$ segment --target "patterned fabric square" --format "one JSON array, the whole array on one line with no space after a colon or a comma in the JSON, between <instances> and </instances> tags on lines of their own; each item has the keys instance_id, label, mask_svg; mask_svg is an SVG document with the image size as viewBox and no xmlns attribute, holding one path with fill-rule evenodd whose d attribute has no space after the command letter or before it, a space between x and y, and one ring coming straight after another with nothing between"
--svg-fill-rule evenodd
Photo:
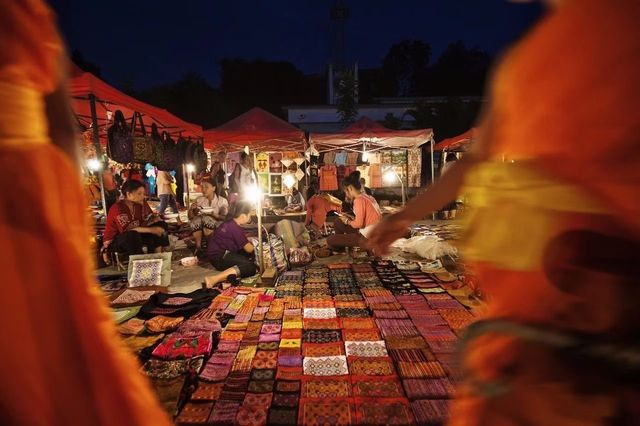
<instances>
[{"instance_id":1,"label":"patterned fabric square","mask_svg":"<svg viewBox=\"0 0 640 426\"><path fill-rule=\"evenodd\" d=\"M275 393L273 397L273 405L279 407L285 407L296 408L299 403L299 395L291 393Z\"/></svg>"},{"instance_id":2,"label":"patterned fabric square","mask_svg":"<svg viewBox=\"0 0 640 426\"><path fill-rule=\"evenodd\" d=\"M450 380L446 378L440 379L404 379L402 382L407 396L410 400L419 399L444 399L451 398L454 394L454 387Z\"/></svg>"},{"instance_id":3,"label":"patterned fabric square","mask_svg":"<svg viewBox=\"0 0 640 426\"><path fill-rule=\"evenodd\" d=\"M342 425L350 425L355 421L352 411L351 406L348 401L343 401L339 400L328 402L304 401L301 407L298 420L299 424L307 426Z\"/></svg>"},{"instance_id":4,"label":"patterned fabric square","mask_svg":"<svg viewBox=\"0 0 640 426\"><path fill-rule=\"evenodd\" d=\"M273 398L273 394L269 393L247 393L245 397L243 402L243 406L250 405L260 406L264 406L268 407L271 403Z\"/></svg>"},{"instance_id":5,"label":"patterned fabric square","mask_svg":"<svg viewBox=\"0 0 640 426\"><path fill-rule=\"evenodd\" d=\"M275 368L273 369L253 369L250 376L251 380L274 380L276 375L276 371Z\"/></svg>"},{"instance_id":6,"label":"patterned fabric square","mask_svg":"<svg viewBox=\"0 0 640 426\"><path fill-rule=\"evenodd\" d=\"M414 419L413 414L406 400L397 398L393 400L383 400L379 399L371 400L363 400L356 403L359 424L367 425L405 425L414 423Z\"/></svg>"},{"instance_id":7,"label":"patterned fabric square","mask_svg":"<svg viewBox=\"0 0 640 426\"><path fill-rule=\"evenodd\" d=\"M302 329L286 329L285 331L284 329L280 335L281 339L301 339L302 337Z\"/></svg>"},{"instance_id":8,"label":"patterned fabric square","mask_svg":"<svg viewBox=\"0 0 640 426\"><path fill-rule=\"evenodd\" d=\"M335 308L304 308L303 316L306 320L306 318L319 318L321 319L336 318L337 314Z\"/></svg>"},{"instance_id":9,"label":"patterned fabric square","mask_svg":"<svg viewBox=\"0 0 640 426\"><path fill-rule=\"evenodd\" d=\"M219 398L223 388L224 383L210 383L200 380L196 389L191 396L191 399L195 401L215 401Z\"/></svg>"},{"instance_id":10,"label":"patterned fabric square","mask_svg":"<svg viewBox=\"0 0 640 426\"><path fill-rule=\"evenodd\" d=\"M165 338L152 352L153 356L164 359L183 359L192 358L198 356L206 356L211 352L213 343L212 333L208 332L194 337L183 337L174 333Z\"/></svg>"},{"instance_id":11,"label":"patterned fabric square","mask_svg":"<svg viewBox=\"0 0 640 426\"><path fill-rule=\"evenodd\" d=\"M134 260L129 280L129 287L148 286L157 286L161 285L161 279L163 260L161 259L150 259L146 260Z\"/></svg>"},{"instance_id":12,"label":"patterned fabric square","mask_svg":"<svg viewBox=\"0 0 640 426\"><path fill-rule=\"evenodd\" d=\"M159 315L150 319L145 322L145 326L148 332L153 333L160 333L173 330L177 328L184 320L184 317L170 317Z\"/></svg>"},{"instance_id":13,"label":"patterned fabric square","mask_svg":"<svg viewBox=\"0 0 640 426\"><path fill-rule=\"evenodd\" d=\"M381 337L377 329L358 330L356 329L343 329L342 332L342 336L344 341L380 341Z\"/></svg>"},{"instance_id":14,"label":"patterned fabric square","mask_svg":"<svg viewBox=\"0 0 640 426\"><path fill-rule=\"evenodd\" d=\"M275 342L279 344L279 343L281 336L278 334L261 334L259 337L258 342Z\"/></svg>"},{"instance_id":15,"label":"patterned fabric square","mask_svg":"<svg viewBox=\"0 0 640 426\"><path fill-rule=\"evenodd\" d=\"M435 361L431 362L398 362L397 366L399 374L402 378L443 378L447 375L441 364Z\"/></svg>"},{"instance_id":16,"label":"patterned fabric square","mask_svg":"<svg viewBox=\"0 0 640 426\"><path fill-rule=\"evenodd\" d=\"M302 388L302 396L308 398L336 398L349 397L351 385L348 377L340 378L339 377L323 378L318 377L310 379L304 381Z\"/></svg>"},{"instance_id":17,"label":"patterned fabric square","mask_svg":"<svg viewBox=\"0 0 640 426\"><path fill-rule=\"evenodd\" d=\"M267 351L272 351L277 350L279 346L279 342L277 341L273 341L275 342L262 342L258 343L258 347L257 345L258 350Z\"/></svg>"},{"instance_id":18,"label":"patterned fabric square","mask_svg":"<svg viewBox=\"0 0 640 426\"><path fill-rule=\"evenodd\" d=\"M303 334L302 341L308 343L323 343L336 342L341 341L341 334L339 331L331 330L310 330L306 329L308 330L303 330Z\"/></svg>"},{"instance_id":19,"label":"patterned fabric square","mask_svg":"<svg viewBox=\"0 0 640 426\"><path fill-rule=\"evenodd\" d=\"M164 337L164 334L158 334L160 335L144 336L130 336L123 339L123 341L127 346L133 353L138 353L144 349L152 346L156 344L160 340Z\"/></svg>"},{"instance_id":20,"label":"patterned fabric square","mask_svg":"<svg viewBox=\"0 0 640 426\"><path fill-rule=\"evenodd\" d=\"M411 349L389 350L389 354L395 362L413 362L434 361L436 360L435 355L431 353L427 348L423 348L421 349Z\"/></svg>"},{"instance_id":21,"label":"patterned fabric square","mask_svg":"<svg viewBox=\"0 0 640 426\"><path fill-rule=\"evenodd\" d=\"M268 407L256 405L251 405L243 404L239 409L237 413L236 420L235 424L239 426L258 426L266 424L268 412Z\"/></svg>"},{"instance_id":22,"label":"patterned fabric square","mask_svg":"<svg viewBox=\"0 0 640 426\"><path fill-rule=\"evenodd\" d=\"M215 404L212 412L207 421L207 424L222 425L233 424L240 406L240 402L232 401L218 400Z\"/></svg>"},{"instance_id":23,"label":"patterned fabric square","mask_svg":"<svg viewBox=\"0 0 640 426\"><path fill-rule=\"evenodd\" d=\"M301 388L301 383L297 380L292 381L286 380L277 380L275 386L275 392L282 393L299 393Z\"/></svg>"},{"instance_id":24,"label":"patterned fabric square","mask_svg":"<svg viewBox=\"0 0 640 426\"><path fill-rule=\"evenodd\" d=\"M335 304L336 309L345 308L362 309L366 309L367 307L366 303L361 301L336 301Z\"/></svg>"},{"instance_id":25,"label":"patterned fabric square","mask_svg":"<svg viewBox=\"0 0 640 426\"><path fill-rule=\"evenodd\" d=\"M300 319L295 319L297 320L284 321L282 327L284 329L299 329L303 328L303 321Z\"/></svg>"},{"instance_id":26,"label":"patterned fabric square","mask_svg":"<svg viewBox=\"0 0 640 426\"><path fill-rule=\"evenodd\" d=\"M359 318L370 317L370 313L367 309L349 308L337 308L336 311L338 317L343 318Z\"/></svg>"},{"instance_id":27,"label":"patterned fabric square","mask_svg":"<svg viewBox=\"0 0 640 426\"><path fill-rule=\"evenodd\" d=\"M260 333L263 334L277 334L281 332L282 328L281 324L263 324Z\"/></svg>"},{"instance_id":28,"label":"patterned fabric square","mask_svg":"<svg viewBox=\"0 0 640 426\"><path fill-rule=\"evenodd\" d=\"M239 360L251 361L255 356L257 352L257 344L255 345L241 346L237 354L236 359Z\"/></svg>"},{"instance_id":29,"label":"patterned fabric square","mask_svg":"<svg viewBox=\"0 0 640 426\"><path fill-rule=\"evenodd\" d=\"M252 361L252 369L275 369L277 366L277 352L273 351L257 351L255 356Z\"/></svg>"},{"instance_id":30,"label":"patterned fabric square","mask_svg":"<svg viewBox=\"0 0 640 426\"><path fill-rule=\"evenodd\" d=\"M149 299L155 292L154 290L142 291L135 290L129 289L125 289L122 293L111 302L111 305L130 305L135 304L142 303ZM188 302L192 300L189 298Z\"/></svg>"},{"instance_id":31,"label":"patterned fabric square","mask_svg":"<svg viewBox=\"0 0 640 426\"><path fill-rule=\"evenodd\" d=\"M209 417L214 405L214 402L187 402L184 406L180 413L175 420L176 424L184 424L205 423Z\"/></svg>"},{"instance_id":32,"label":"patterned fabric square","mask_svg":"<svg viewBox=\"0 0 640 426\"><path fill-rule=\"evenodd\" d=\"M436 400L416 400L411 403L411 408L415 416L416 421L420 424L434 425L446 423L449 413L448 401L446 400L434 399Z\"/></svg>"},{"instance_id":33,"label":"patterned fabric square","mask_svg":"<svg viewBox=\"0 0 640 426\"><path fill-rule=\"evenodd\" d=\"M143 332L145 328L145 321L141 319L133 318L119 325L117 329L120 334L129 335L137 335Z\"/></svg>"},{"instance_id":34,"label":"patterned fabric square","mask_svg":"<svg viewBox=\"0 0 640 426\"><path fill-rule=\"evenodd\" d=\"M301 375L303 374L303 367L287 367L279 366L277 370L276 378L279 380L299 380Z\"/></svg>"},{"instance_id":35,"label":"patterned fabric square","mask_svg":"<svg viewBox=\"0 0 640 426\"><path fill-rule=\"evenodd\" d=\"M221 340L231 340L240 341L243 339L244 335L244 331L232 331L224 330L221 334Z\"/></svg>"},{"instance_id":36,"label":"patterned fabric square","mask_svg":"<svg viewBox=\"0 0 640 426\"><path fill-rule=\"evenodd\" d=\"M254 393L269 393L273 391L274 381L272 380L264 380L256 381L258 380L253 380L249 382L247 391Z\"/></svg>"},{"instance_id":37,"label":"patterned fabric square","mask_svg":"<svg viewBox=\"0 0 640 426\"><path fill-rule=\"evenodd\" d=\"M340 321L338 318L325 319L311 318L304 318L304 329L309 330L338 330L341 328Z\"/></svg>"},{"instance_id":38,"label":"patterned fabric square","mask_svg":"<svg viewBox=\"0 0 640 426\"><path fill-rule=\"evenodd\" d=\"M272 407L269 412L268 421L269 425L281 426L296 425L297 423L298 414L297 409L292 409L277 407Z\"/></svg>"},{"instance_id":39,"label":"patterned fabric square","mask_svg":"<svg viewBox=\"0 0 640 426\"><path fill-rule=\"evenodd\" d=\"M296 348L301 346L301 339L281 339L280 342L280 348Z\"/></svg>"},{"instance_id":40,"label":"patterned fabric square","mask_svg":"<svg viewBox=\"0 0 640 426\"><path fill-rule=\"evenodd\" d=\"M278 351L278 357L295 356L300 356L302 352L300 347L293 347L289 348L280 348Z\"/></svg>"},{"instance_id":41,"label":"patterned fabric square","mask_svg":"<svg viewBox=\"0 0 640 426\"><path fill-rule=\"evenodd\" d=\"M346 341L344 345L346 350L346 356L371 357L382 357L387 356L387 353L384 341Z\"/></svg>"},{"instance_id":42,"label":"patterned fabric square","mask_svg":"<svg viewBox=\"0 0 640 426\"><path fill-rule=\"evenodd\" d=\"M342 325L343 329L376 329L376 324L373 318L342 318Z\"/></svg>"},{"instance_id":43,"label":"patterned fabric square","mask_svg":"<svg viewBox=\"0 0 640 426\"><path fill-rule=\"evenodd\" d=\"M331 357L306 357L303 361L303 370L305 375L324 376L336 376L349 374L349 370L348 368L346 356L333 356Z\"/></svg>"},{"instance_id":44,"label":"patterned fabric square","mask_svg":"<svg viewBox=\"0 0 640 426\"><path fill-rule=\"evenodd\" d=\"M303 357L300 355L296 355L294 356L279 356L278 359L278 365L285 366L302 366L302 361Z\"/></svg>"},{"instance_id":45,"label":"patterned fabric square","mask_svg":"<svg viewBox=\"0 0 640 426\"><path fill-rule=\"evenodd\" d=\"M349 369L352 375L357 376L382 376L394 374L394 369L390 358L386 357L381 358L349 358Z\"/></svg>"},{"instance_id":46,"label":"patterned fabric square","mask_svg":"<svg viewBox=\"0 0 640 426\"><path fill-rule=\"evenodd\" d=\"M378 378L373 379L365 378L353 379L353 392L354 396L377 398L391 398L402 397L404 396L401 384L394 378L389 380Z\"/></svg>"},{"instance_id":47,"label":"patterned fabric square","mask_svg":"<svg viewBox=\"0 0 640 426\"><path fill-rule=\"evenodd\" d=\"M334 342L332 343L323 343L319 344L305 343L303 345L303 355L306 357L334 356L345 355L344 346L342 342Z\"/></svg>"}]
</instances>

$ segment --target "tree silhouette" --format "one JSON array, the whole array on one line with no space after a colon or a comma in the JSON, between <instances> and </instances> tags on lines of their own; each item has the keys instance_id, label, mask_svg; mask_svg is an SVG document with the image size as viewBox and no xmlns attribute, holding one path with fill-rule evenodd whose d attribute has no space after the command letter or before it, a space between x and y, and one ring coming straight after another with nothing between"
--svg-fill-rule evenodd
<instances>
[{"instance_id":1,"label":"tree silhouette","mask_svg":"<svg viewBox=\"0 0 640 426\"><path fill-rule=\"evenodd\" d=\"M392 83L393 96L407 96L416 94L418 86L418 81L424 73L428 64L431 53L431 45L419 40L404 40L396 44L392 45L384 59L382 65L384 75L387 80Z\"/></svg>"}]
</instances>

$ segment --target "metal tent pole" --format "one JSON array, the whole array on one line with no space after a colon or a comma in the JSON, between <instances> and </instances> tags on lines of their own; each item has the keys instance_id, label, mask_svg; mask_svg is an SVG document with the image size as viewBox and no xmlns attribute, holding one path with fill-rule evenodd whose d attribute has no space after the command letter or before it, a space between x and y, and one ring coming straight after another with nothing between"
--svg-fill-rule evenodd
<instances>
[{"instance_id":1,"label":"metal tent pole","mask_svg":"<svg viewBox=\"0 0 640 426\"><path fill-rule=\"evenodd\" d=\"M435 182L434 161L434 141L433 136L431 136L430 143L430 147L431 167L431 184L432 186ZM435 212L432 212L432 220L435 220Z\"/></svg>"},{"instance_id":2,"label":"metal tent pole","mask_svg":"<svg viewBox=\"0 0 640 426\"><path fill-rule=\"evenodd\" d=\"M103 159L100 143L99 136L99 132L96 108L96 100L95 95L91 94L90 93L89 98L91 115L93 132L92 131L93 142L95 146L96 152L98 159L102 165ZM103 177L103 172L102 168L98 172L101 195L101 200L105 216L108 214L107 209Z\"/></svg>"}]
</instances>

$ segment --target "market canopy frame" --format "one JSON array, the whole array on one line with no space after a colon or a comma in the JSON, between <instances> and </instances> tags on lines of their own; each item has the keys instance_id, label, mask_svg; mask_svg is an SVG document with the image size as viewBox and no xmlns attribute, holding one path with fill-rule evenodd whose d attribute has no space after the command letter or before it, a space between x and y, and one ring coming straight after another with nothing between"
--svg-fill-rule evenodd
<instances>
[{"instance_id":1,"label":"market canopy frame","mask_svg":"<svg viewBox=\"0 0 640 426\"><path fill-rule=\"evenodd\" d=\"M88 129L92 127L95 119L101 136L106 136L106 129L112 122L113 113L117 110L121 110L127 120L131 120L136 112L142 116L145 127L155 123L161 131L166 131L173 136L180 136L200 138L204 135L201 126L187 122L177 117L166 110L147 104L121 92L90 73L83 71L74 65L71 71L71 77L68 84L72 108L80 125ZM92 114L93 108L95 112L95 118ZM150 132L150 127L145 131Z\"/></svg>"},{"instance_id":2,"label":"market canopy frame","mask_svg":"<svg viewBox=\"0 0 640 426\"><path fill-rule=\"evenodd\" d=\"M204 131L205 147L211 150L233 152L242 151L246 145L253 152L265 152L304 151L306 139L303 131L287 122L260 108L255 107L218 127L210 129Z\"/></svg>"},{"instance_id":3,"label":"market canopy frame","mask_svg":"<svg viewBox=\"0 0 640 426\"><path fill-rule=\"evenodd\" d=\"M433 129L405 130L395 130L387 128L365 116L364 116L340 132L334 133L310 133L309 140L320 153L338 149L361 152L373 152L384 149L408 149L417 148L428 142L433 142Z\"/></svg>"}]
</instances>

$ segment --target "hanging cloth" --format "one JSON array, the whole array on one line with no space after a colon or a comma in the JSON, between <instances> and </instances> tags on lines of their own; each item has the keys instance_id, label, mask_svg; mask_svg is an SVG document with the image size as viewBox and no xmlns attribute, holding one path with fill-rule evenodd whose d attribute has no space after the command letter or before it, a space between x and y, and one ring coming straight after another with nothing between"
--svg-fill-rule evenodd
<instances>
[{"instance_id":1,"label":"hanging cloth","mask_svg":"<svg viewBox=\"0 0 640 426\"><path fill-rule=\"evenodd\" d=\"M333 191L338 189L337 170L336 166L330 165L326 165L321 168L320 173L320 191Z\"/></svg>"}]
</instances>

